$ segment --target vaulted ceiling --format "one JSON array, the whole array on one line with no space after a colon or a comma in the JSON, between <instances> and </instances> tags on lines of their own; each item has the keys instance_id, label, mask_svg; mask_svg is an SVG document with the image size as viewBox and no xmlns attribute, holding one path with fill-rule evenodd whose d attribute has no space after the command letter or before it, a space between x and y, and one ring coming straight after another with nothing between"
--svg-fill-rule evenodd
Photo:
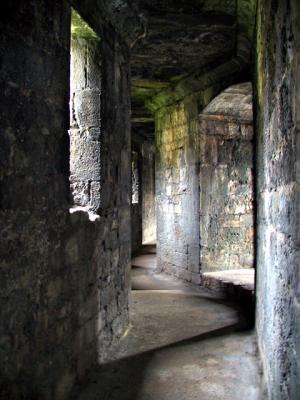
<instances>
[{"instance_id":1,"label":"vaulted ceiling","mask_svg":"<svg viewBox=\"0 0 300 400\"><path fill-rule=\"evenodd\" d=\"M236 52L238 32L238 15L245 11L249 13L246 0L132 0L132 4L138 12L143 24L143 32L132 48L131 72L132 76L132 122L133 130L150 139L154 138L154 127L153 116L145 106L145 101L196 71L206 71L231 59Z\"/></svg>"}]
</instances>

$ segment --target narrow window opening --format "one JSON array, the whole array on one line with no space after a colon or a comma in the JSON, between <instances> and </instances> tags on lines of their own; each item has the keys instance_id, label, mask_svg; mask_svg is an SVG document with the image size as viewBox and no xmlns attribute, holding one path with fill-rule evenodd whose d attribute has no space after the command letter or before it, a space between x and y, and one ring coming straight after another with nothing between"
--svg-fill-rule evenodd
<instances>
[{"instance_id":1,"label":"narrow window opening","mask_svg":"<svg viewBox=\"0 0 300 400\"><path fill-rule=\"evenodd\" d=\"M134 151L132 153L132 204L138 204L139 202L139 180L138 161L138 153Z\"/></svg>"},{"instance_id":2,"label":"narrow window opening","mask_svg":"<svg viewBox=\"0 0 300 400\"><path fill-rule=\"evenodd\" d=\"M92 29L80 16L76 11L72 9L71 30L70 101L70 188L73 202L70 212L80 211L84 211L88 212L91 220L98 219L101 203L101 126L101 56L100 39Z\"/></svg>"}]
</instances>

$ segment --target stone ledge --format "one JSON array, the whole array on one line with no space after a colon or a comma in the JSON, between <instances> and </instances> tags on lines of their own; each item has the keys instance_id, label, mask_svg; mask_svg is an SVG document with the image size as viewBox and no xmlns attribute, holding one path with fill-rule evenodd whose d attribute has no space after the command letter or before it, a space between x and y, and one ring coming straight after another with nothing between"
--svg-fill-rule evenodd
<instances>
[{"instance_id":1,"label":"stone ledge","mask_svg":"<svg viewBox=\"0 0 300 400\"><path fill-rule=\"evenodd\" d=\"M211 289L215 290L219 292L227 298L234 300L240 300L246 305L250 307L254 306L254 301L255 273L255 269L238 269L236 270L230 270L214 272L207 272L203 273L202 278L202 286Z\"/></svg>"}]
</instances>

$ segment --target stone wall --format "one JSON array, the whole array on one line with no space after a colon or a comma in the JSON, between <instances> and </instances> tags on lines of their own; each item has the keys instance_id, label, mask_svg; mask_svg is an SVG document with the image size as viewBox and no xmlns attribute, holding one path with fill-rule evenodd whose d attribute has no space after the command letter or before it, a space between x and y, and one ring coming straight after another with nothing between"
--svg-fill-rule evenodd
<instances>
[{"instance_id":1,"label":"stone wall","mask_svg":"<svg viewBox=\"0 0 300 400\"><path fill-rule=\"evenodd\" d=\"M105 359L112 339L121 335L128 322L128 274L130 263L130 227L128 223L130 216L131 186L130 173L129 68L128 49L110 25L100 19L97 32L101 40L102 69L101 148L101 214L92 222L86 212L69 213L71 202L69 179L69 143L70 7L64 2L39 0L26 2L16 1L1 5L1 27L0 50L1 58L0 83L2 96L1 111L1 147L2 151L0 169L1 191L1 248L1 266L0 381L1 395L6 399L32 399L47 400L68 398L70 390L76 379L81 378L94 361ZM94 12L88 9L84 15Z\"/></svg>"},{"instance_id":2,"label":"stone wall","mask_svg":"<svg viewBox=\"0 0 300 400\"><path fill-rule=\"evenodd\" d=\"M254 251L253 170L253 125L252 102L252 89L251 84L246 83L233 86L227 89L215 98L203 111L200 115L200 131L199 138L200 160L200 246L200 263L202 272L253 267Z\"/></svg>"},{"instance_id":3,"label":"stone wall","mask_svg":"<svg viewBox=\"0 0 300 400\"><path fill-rule=\"evenodd\" d=\"M204 92L185 97L183 101L173 106L163 107L156 112L156 191L157 213L157 255L158 269L175 275L190 282L200 283L202 271L221 269L248 268L253 266L253 184L252 103L251 88L249 84L236 86L223 94L224 99L219 102L218 97L205 109L219 84L218 80L215 86ZM204 110L199 119L199 109ZM216 102L222 109L214 106Z\"/></svg>"},{"instance_id":4,"label":"stone wall","mask_svg":"<svg viewBox=\"0 0 300 400\"><path fill-rule=\"evenodd\" d=\"M156 215L155 192L155 146L145 140L142 147L142 222L143 238L142 236L143 243L145 242L156 241Z\"/></svg>"},{"instance_id":5,"label":"stone wall","mask_svg":"<svg viewBox=\"0 0 300 400\"><path fill-rule=\"evenodd\" d=\"M201 279L200 263L199 204L199 162L200 153L198 136L199 132L199 115L214 97L227 87L248 77L248 69L251 56L251 39L245 36L252 35L252 30L249 25L249 33L238 33L238 40L235 57L213 67L202 68L175 82L168 88L162 90L156 95L146 102L146 106L155 114L156 122L156 190L157 212L157 255L158 269L163 270L189 281L200 283ZM243 0L241 0L239 10L243 10L243 25L248 18L253 27L255 7L254 1L249 2L246 9L242 6ZM239 11L239 20L241 16Z\"/></svg>"},{"instance_id":6,"label":"stone wall","mask_svg":"<svg viewBox=\"0 0 300 400\"><path fill-rule=\"evenodd\" d=\"M299 29L300 11L300 4L298 0L260 1L258 9L257 34L256 82L257 126L257 203L258 207L257 266L257 330L261 355L270 399L275 400L295 400L299 398L300 388L300 285L299 243L300 199L300 166L299 162L300 146L300 33Z\"/></svg>"},{"instance_id":7,"label":"stone wall","mask_svg":"<svg viewBox=\"0 0 300 400\"><path fill-rule=\"evenodd\" d=\"M194 98L186 98L182 103L159 110L156 114L156 191L157 213L157 269L177 276L185 280L199 283L200 279L199 272L199 190L197 157L198 112L197 103Z\"/></svg>"},{"instance_id":8,"label":"stone wall","mask_svg":"<svg viewBox=\"0 0 300 400\"><path fill-rule=\"evenodd\" d=\"M101 126L101 106L100 102L101 90L101 66L100 39L92 37L90 38L72 35L71 46L70 113L70 173L71 189L75 206L85 207L95 212L99 210L101 202L101 150L100 146Z\"/></svg>"},{"instance_id":9,"label":"stone wall","mask_svg":"<svg viewBox=\"0 0 300 400\"><path fill-rule=\"evenodd\" d=\"M136 252L141 247L144 242L154 241L156 238L156 222L155 199L155 150L150 141L141 139L142 138L135 134L132 140L132 171L133 193L131 210L132 214L131 226L132 248L132 252Z\"/></svg>"}]
</instances>

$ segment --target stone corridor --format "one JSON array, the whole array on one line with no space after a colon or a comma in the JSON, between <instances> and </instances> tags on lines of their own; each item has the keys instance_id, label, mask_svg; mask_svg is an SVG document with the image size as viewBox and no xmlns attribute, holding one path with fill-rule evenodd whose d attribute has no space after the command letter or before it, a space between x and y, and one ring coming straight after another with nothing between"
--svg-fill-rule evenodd
<instances>
[{"instance_id":1,"label":"stone corridor","mask_svg":"<svg viewBox=\"0 0 300 400\"><path fill-rule=\"evenodd\" d=\"M253 330L249 329L243 310L214 292L189 284L185 284L168 275L155 272L156 262L155 245L145 245L132 260L132 287L130 316L131 324L118 345L112 349L111 353L103 365L95 369L89 377L88 386L75 388L74 399L79 400L240 400L264 400L259 369L256 340Z\"/></svg>"},{"instance_id":2,"label":"stone corridor","mask_svg":"<svg viewBox=\"0 0 300 400\"><path fill-rule=\"evenodd\" d=\"M285 400L299 400L300 386L300 20L300 0L2 0L0 6L0 400Z\"/></svg>"}]
</instances>

